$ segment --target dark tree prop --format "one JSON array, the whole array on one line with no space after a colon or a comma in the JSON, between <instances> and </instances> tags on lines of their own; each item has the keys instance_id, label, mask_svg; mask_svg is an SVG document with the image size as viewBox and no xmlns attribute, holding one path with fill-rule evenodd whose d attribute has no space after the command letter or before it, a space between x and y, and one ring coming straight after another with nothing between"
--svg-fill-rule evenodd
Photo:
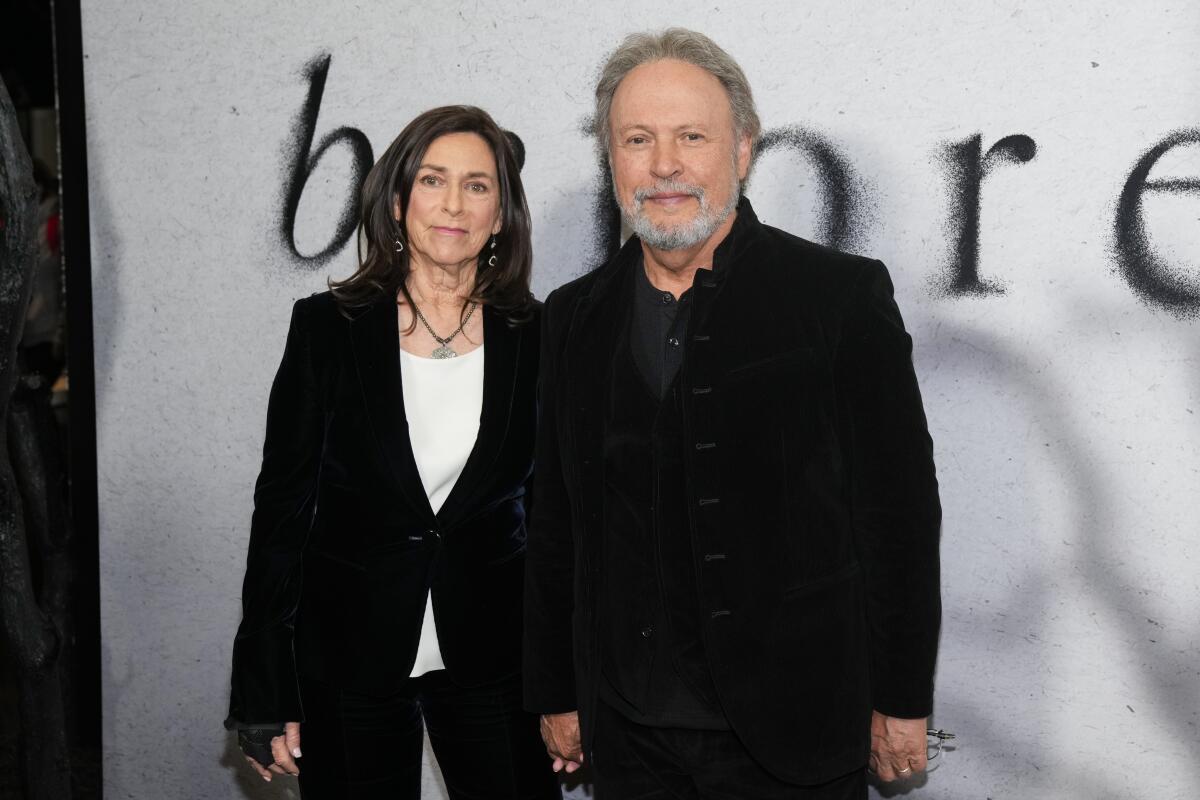
<instances>
[{"instance_id":1,"label":"dark tree prop","mask_svg":"<svg viewBox=\"0 0 1200 800\"><path fill-rule=\"evenodd\" d=\"M4 85L0 82L0 235L0 623L3 635L3 656L12 660L18 677L22 779L27 799L70 798L70 774L60 670L61 612L65 605L65 526L55 532L46 498L45 472L36 435L31 434L33 416L25 409L9 416L18 377L17 350L30 297L36 256L37 188L33 179L32 164L21 137L14 108ZM23 495L32 500L33 541L26 535L26 510ZM34 555L40 570L33 575Z\"/></svg>"}]
</instances>

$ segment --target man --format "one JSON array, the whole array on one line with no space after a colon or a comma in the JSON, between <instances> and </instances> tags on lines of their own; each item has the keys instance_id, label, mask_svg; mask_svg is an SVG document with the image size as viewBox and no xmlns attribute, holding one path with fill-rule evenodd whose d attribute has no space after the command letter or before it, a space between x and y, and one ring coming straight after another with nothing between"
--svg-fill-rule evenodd
<instances>
[{"instance_id":1,"label":"man","mask_svg":"<svg viewBox=\"0 0 1200 800\"><path fill-rule=\"evenodd\" d=\"M553 292L544 309L541 412L526 581L526 704L543 715L543 735L556 769L592 764L598 798L865 798L867 765L885 781L923 771L940 613L938 550L940 512L931 446L911 361L911 348L883 264L816 245L760 223L742 193L760 128L750 90L739 65L704 35L673 28L659 35L632 35L610 56L597 87L596 131L624 219L635 234L605 266Z\"/></svg>"}]
</instances>

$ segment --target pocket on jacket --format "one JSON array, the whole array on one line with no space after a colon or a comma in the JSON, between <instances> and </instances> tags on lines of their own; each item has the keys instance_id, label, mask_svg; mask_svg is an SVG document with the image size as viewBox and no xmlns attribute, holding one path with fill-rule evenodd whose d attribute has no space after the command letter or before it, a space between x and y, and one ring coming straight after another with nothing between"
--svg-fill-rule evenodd
<instances>
[{"instance_id":1,"label":"pocket on jacket","mask_svg":"<svg viewBox=\"0 0 1200 800\"><path fill-rule=\"evenodd\" d=\"M788 589L779 605L770 634L772 646L764 656L763 683L774 687L782 716L794 719L797 714L816 720L830 721L841 732L825 731L812 737L806 745L812 749L829 748L831 752L843 750L865 735L869 711L869 651L863 580L857 563ZM844 729L845 722L854 723Z\"/></svg>"},{"instance_id":2,"label":"pocket on jacket","mask_svg":"<svg viewBox=\"0 0 1200 800\"><path fill-rule=\"evenodd\" d=\"M365 549L364 554L372 563L377 557L384 556L415 554L422 551L427 542L427 536L421 533L396 533L394 539L373 544Z\"/></svg>"},{"instance_id":3,"label":"pocket on jacket","mask_svg":"<svg viewBox=\"0 0 1200 800\"><path fill-rule=\"evenodd\" d=\"M727 379L733 381L740 380L761 372L768 372L796 367L811 363L814 359L814 352L812 348L802 347L787 350L767 356L730 368L726 374Z\"/></svg>"},{"instance_id":4,"label":"pocket on jacket","mask_svg":"<svg viewBox=\"0 0 1200 800\"><path fill-rule=\"evenodd\" d=\"M810 579L798 584L786 587L783 592L783 598L790 599L806 596L832 584L847 580L859 574L861 568L857 562L853 562L833 572Z\"/></svg>"}]
</instances>

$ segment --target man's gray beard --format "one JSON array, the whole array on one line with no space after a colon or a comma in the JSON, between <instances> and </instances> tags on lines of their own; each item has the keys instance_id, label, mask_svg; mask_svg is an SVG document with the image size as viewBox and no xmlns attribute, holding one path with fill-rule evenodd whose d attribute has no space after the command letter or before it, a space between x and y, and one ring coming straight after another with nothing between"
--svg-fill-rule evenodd
<instances>
[{"instance_id":1,"label":"man's gray beard","mask_svg":"<svg viewBox=\"0 0 1200 800\"><path fill-rule=\"evenodd\" d=\"M635 193L631 208L618 200L624 222L639 238L643 243L657 250L669 251L689 248L706 241L726 220L735 209L740 198L740 184L736 177L736 161L734 176L727 203L721 209L712 209L703 188L682 182L671 180L660 181L652 187L639 189ZM698 212L692 220L674 225L656 225L644 214L643 203L648 197L661 193L684 193L695 197L699 204Z\"/></svg>"}]
</instances>

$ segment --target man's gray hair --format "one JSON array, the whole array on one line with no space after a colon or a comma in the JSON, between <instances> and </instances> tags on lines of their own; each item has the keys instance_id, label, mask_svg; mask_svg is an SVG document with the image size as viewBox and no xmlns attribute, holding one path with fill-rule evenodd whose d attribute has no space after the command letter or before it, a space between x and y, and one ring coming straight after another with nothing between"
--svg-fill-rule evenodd
<instances>
[{"instance_id":1,"label":"man's gray hair","mask_svg":"<svg viewBox=\"0 0 1200 800\"><path fill-rule=\"evenodd\" d=\"M631 33L610 56L603 68L595 89L596 105L592 125L601 152L607 161L611 145L609 124L613 97L621 81L634 69L643 64L665 59L673 59L689 63L706 71L718 79L729 98L736 137L749 136L752 148L757 144L761 128L750 86L743 71L734 59L711 39L703 34L674 26L659 33Z\"/></svg>"}]
</instances>

